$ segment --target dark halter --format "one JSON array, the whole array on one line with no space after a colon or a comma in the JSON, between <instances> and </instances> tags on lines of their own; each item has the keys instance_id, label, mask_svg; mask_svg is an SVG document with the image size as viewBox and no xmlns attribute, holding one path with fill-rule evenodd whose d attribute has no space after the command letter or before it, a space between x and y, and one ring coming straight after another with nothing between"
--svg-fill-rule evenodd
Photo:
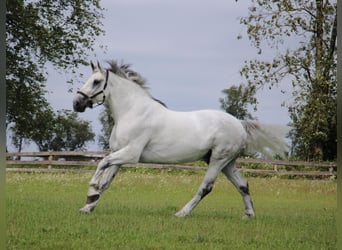
<instances>
[{"instance_id":1,"label":"dark halter","mask_svg":"<svg viewBox=\"0 0 342 250\"><path fill-rule=\"evenodd\" d=\"M104 86L102 90L98 92L91 96L89 96L86 94L80 91L77 91L77 93L85 97L89 102L89 107L92 108L93 108L93 106L92 99L96 97L101 94L103 94L103 99L102 101L97 103L97 106L94 107L96 107L102 105L105 101L106 96L105 95L104 90L106 89L108 81L109 74L109 70L106 70L106 77Z\"/></svg>"}]
</instances>

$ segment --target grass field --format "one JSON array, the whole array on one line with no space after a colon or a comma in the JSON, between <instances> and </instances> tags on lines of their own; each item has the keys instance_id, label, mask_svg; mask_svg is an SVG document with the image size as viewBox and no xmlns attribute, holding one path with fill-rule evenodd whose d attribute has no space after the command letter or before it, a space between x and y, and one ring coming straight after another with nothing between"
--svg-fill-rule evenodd
<instances>
[{"instance_id":1,"label":"grass field","mask_svg":"<svg viewBox=\"0 0 342 250\"><path fill-rule=\"evenodd\" d=\"M249 178L250 188L257 215L256 219L247 221L241 220L243 213L243 204L240 196L230 183L221 175L216 182L213 192L202 201L188 218L177 218L172 215L189 200L197 189L204 173L153 171L124 171L119 173L109 190L104 193L96 210L90 215L79 214L78 209L84 205L90 174L39 174L7 173L6 189L7 249L164 249L313 249L336 249L336 181L291 180L274 178Z\"/></svg>"}]
</instances>

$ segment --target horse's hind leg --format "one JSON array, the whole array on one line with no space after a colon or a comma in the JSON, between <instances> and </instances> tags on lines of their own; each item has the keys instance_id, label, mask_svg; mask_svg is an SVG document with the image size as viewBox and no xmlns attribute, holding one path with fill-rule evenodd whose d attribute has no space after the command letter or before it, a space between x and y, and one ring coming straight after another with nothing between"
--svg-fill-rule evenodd
<instances>
[{"instance_id":1,"label":"horse's hind leg","mask_svg":"<svg viewBox=\"0 0 342 250\"><path fill-rule=\"evenodd\" d=\"M103 170L101 175L94 174L94 175L89 184L89 189L88 191L86 204L82 209L81 207L80 212L87 213L88 213L92 212L95 208L103 191L105 191L109 186L114 178L120 167L120 165L113 165Z\"/></svg>"},{"instance_id":2,"label":"horse's hind leg","mask_svg":"<svg viewBox=\"0 0 342 250\"><path fill-rule=\"evenodd\" d=\"M242 196L245 208L245 214L243 218L246 219L250 218L255 217L255 213L254 211L252 198L250 196L248 183L246 179L244 178L236 167L235 162L235 160L234 160L221 170L226 176L234 185Z\"/></svg>"},{"instance_id":3,"label":"horse's hind leg","mask_svg":"<svg viewBox=\"0 0 342 250\"><path fill-rule=\"evenodd\" d=\"M220 168L215 165L216 166L209 166L204 178L197 192L193 198L179 211L174 215L177 217L183 217L187 216L206 195L210 193L213 187L214 183L217 178L217 177L220 172Z\"/></svg>"}]
</instances>

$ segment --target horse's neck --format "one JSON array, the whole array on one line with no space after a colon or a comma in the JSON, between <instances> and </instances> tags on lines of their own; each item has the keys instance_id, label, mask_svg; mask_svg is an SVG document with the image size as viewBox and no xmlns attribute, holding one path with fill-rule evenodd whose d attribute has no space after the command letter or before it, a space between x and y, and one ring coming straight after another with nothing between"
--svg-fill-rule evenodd
<instances>
[{"instance_id":1,"label":"horse's neck","mask_svg":"<svg viewBox=\"0 0 342 250\"><path fill-rule=\"evenodd\" d=\"M148 93L139 86L134 83L127 80L114 75L112 79L114 79L110 83L110 93L108 97L107 102L110 107L114 121L117 122L120 120L123 115L127 115L130 112L137 112L137 109L141 109L140 110L153 101L148 95Z\"/></svg>"}]
</instances>

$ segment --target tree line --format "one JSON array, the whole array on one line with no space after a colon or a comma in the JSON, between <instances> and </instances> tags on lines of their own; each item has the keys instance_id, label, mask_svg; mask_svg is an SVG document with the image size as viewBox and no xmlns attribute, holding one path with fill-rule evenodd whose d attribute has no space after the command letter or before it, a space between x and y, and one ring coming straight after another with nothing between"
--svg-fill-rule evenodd
<instances>
[{"instance_id":1,"label":"tree line","mask_svg":"<svg viewBox=\"0 0 342 250\"><path fill-rule=\"evenodd\" d=\"M256 94L263 89L278 87L283 91L290 82L292 99L283 104L288 110L291 121L288 137L291 141L291 157L302 160L336 160L337 151L336 126L337 84L336 73L337 55L336 51L337 23L337 1L281 0L262 1L252 0L246 16L240 18L240 24L246 29L246 34L239 34L237 40L247 38L256 49L253 59L246 60L240 71L243 81L239 83L228 83L230 87L223 90L223 97L219 99L222 109L240 119L256 119L252 111L257 110L258 104ZM53 111L45 98L46 64L51 63L56 69L75 73L78 66L87 64L88 53L93 50L96 37L105 33L102 28L103 10L99 0L45 1L25 1L7 0L6 26L7 100L6 128L11 132L13 145L20 151L25 142L34 142L40 150L69 150L84 149L87 142L94 140L95 136L91 128L90 122L81 120L76 113L66 110ZM103 126L98 144L105 149L109 147L108 143L113 121L105 108L99 118ZM275 51L274 57L269 59L264 56L264 51Z\"/></svg>"}]
</instances>

